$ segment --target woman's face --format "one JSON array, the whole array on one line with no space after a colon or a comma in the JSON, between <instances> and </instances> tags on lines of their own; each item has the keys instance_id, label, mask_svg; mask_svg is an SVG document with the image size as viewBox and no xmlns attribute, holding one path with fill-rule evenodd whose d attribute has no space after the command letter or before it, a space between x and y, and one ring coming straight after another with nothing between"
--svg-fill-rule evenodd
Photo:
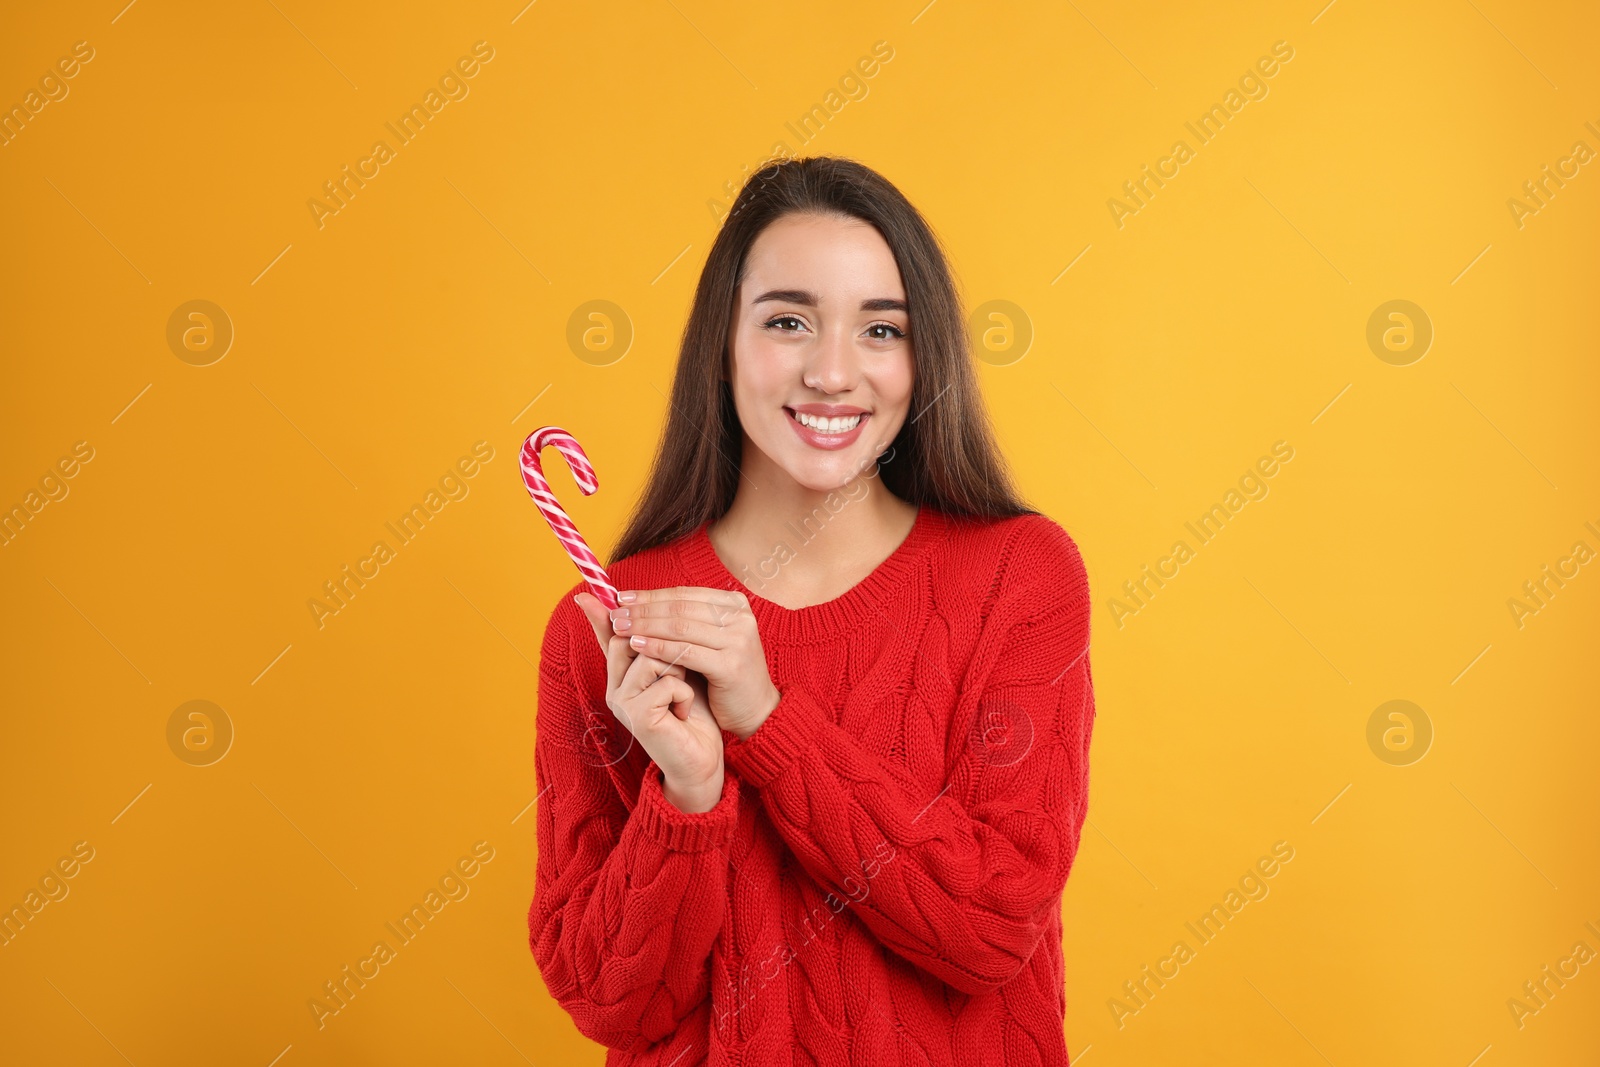
<instances>
[{"instance_id":1,"label":"woman's face","mask_svg":"<svg viewBox=\"0 0 1600 1067\"><path fill-rule=\"evenodd\" d=\"M876 457L890 445L908 417L913 380L913 350L905 292L894 255L875 227L858 219L813 215L787 215L768 225L749 248L729 341L729 381L749 453L750 445L799 484L815 491L830 491L871 470Z\"/></svg>"}]
</instances>

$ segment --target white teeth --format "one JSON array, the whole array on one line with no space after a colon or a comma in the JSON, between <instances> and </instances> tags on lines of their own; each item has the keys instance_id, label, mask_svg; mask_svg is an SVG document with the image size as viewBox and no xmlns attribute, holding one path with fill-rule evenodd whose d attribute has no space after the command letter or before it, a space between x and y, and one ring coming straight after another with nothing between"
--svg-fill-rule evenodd
<instances>
[{"instance_id":1,"label":"white teeth","mask_svg":"<svg viewBox=\"0 0 1600 1067\"><path fill-rule=\"evenodd\" d=\"M801 424L817 432L827 434L837 434L851 431L858 425L862 416L858 414L843 417L825 418L811 415L804 413L796 412L795 417Z\"/></svg>"}]
</instances>

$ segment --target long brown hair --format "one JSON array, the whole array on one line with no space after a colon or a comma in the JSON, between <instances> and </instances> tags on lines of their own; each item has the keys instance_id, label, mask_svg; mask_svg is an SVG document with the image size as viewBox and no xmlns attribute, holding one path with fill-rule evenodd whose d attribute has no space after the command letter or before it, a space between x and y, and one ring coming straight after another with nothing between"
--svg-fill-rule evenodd
<instances>
[{"instance_id":1,"label":"long brown hair","mask_svg":"<svg viewBox=\"0 0 1600 1067\"><path fill-rule=\"evenodd\" d=\"M945 257L929 225L895 186L871 168L842 157L771 160L749 177L724 220L703 268L683 335L666 422L646 486L610 562L676 539L727 513L738 486L742 435L729 384L722 376L747 251L766 226L789 214L824 214L859 219L874 226L893 252L906 292L914 361L911 415L879 463L883 484L901 499L956 515L998 518L1034 513L1018 496L997 446L976 379L961 304Z\"/></svg>"}]
</instances>

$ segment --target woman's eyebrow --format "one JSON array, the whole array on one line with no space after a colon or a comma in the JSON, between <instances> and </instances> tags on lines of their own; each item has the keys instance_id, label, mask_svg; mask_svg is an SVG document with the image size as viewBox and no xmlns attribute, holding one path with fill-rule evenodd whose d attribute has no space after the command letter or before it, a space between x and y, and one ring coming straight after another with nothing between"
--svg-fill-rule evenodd
<instances>
[{"instance_id":1,"label":"woman's eyebrow","mask_svg":"<svg viewBox=\"0 0 1600 1067\"><path fill-rule=\"evenodd\" d=\"M752 305L764 302L776 302L789 303L807 307L817 307L820 301L815 294L807 290L783 289L769 291L755 298ZM908 307L905 301L894 298L875 298L862 301L861 311L893 311L908 312Z\"/></svg>"}]
</instances>

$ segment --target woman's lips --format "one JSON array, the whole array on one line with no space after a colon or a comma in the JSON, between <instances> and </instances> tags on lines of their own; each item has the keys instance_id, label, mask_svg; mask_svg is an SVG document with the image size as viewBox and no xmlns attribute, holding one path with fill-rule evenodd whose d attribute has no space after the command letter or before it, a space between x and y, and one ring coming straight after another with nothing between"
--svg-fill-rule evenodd
<instances>
[{"instance_id":1,"label":"woman's lips","mask_svg":"<svg viewBox=\"0 0 1600 1067\"><path fill-rule=\"evenodd\" d=\"M837 433L822 433L812 429L799 422L793 409L784 408L787 420L801 440L809 446L822 450L836 450L846 448L853 444L860 436L864 427L871 417L870 413L862 413L854 429Z\"/></svg>"}]
</instances>

